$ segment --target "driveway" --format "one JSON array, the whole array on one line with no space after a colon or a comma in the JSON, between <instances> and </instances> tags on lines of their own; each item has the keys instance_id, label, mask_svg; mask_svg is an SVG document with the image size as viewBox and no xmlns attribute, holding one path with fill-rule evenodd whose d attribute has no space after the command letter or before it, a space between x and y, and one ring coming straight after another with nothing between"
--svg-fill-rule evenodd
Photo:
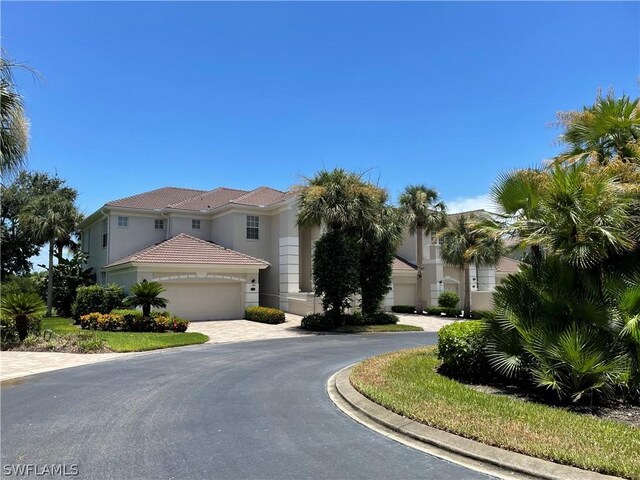
<instances>
[{"instance_id":1,"label":"driveway","mask_svg":"<svg viewBox=\"0 0 640 480\"><path fill-rule=\"evenodd\" d=\"M342 414L327 397L326 382L330 375L345 366L378 353L435 343L434 333L402 333L381 335L329 335L193 347L164 351L34 376L1 388L2 464L77 465L81 478L112 479L170 478L185 479L303 478L322 479L417 479L480 479L486 476L403 446L364 427Z\"/></svg>"}]
</instances>

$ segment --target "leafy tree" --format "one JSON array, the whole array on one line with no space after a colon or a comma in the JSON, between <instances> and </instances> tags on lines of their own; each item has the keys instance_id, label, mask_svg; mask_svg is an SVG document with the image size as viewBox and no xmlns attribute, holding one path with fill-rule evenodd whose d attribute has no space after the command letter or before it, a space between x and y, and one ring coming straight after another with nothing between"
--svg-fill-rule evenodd
<instances>
[{"instance_id":1,"label":"leafy tree","mask_svg":"<svg viewBox=\"0 0 640 480\"><path fill-rule=\"evenodd\" d=\"M162 293L166 290L161 283L153 281L151 282L144 280L131 286L131 295L127 300L128 305L134 307L141 306L142 308L144 317L149 317L151 312L151 308L167 308L168 300L159 296Z\"/></svg>"},{"instance_id":2,"label":"leafy tree","mask_svg":"<svg viewBox=\"0 0 640 480\"><path fill-rule=\"evenodd\" d=\"M479 220L477 216L458 215L438 235L441 243L440 254L445 263L459 268L463 273L465 295L463 308L465 316L470 316L470 302L471 298L470 287L470 265L474 263L477 267L486 266L496 266L504 252L504 246L501 239L493 235L487 234L485 230L479 227Z\"/></svg>"},{"instance_id":3,"label":"leafy tree","mask_svg":"<svg viewBox=\"0 0 640 480\"><path fill-rule=\"evenodd\" d=\"M80 215L72 201L61 192L57 191L53 194L36 197L29 202L20 213L20 221L34 240L40 243L49 242L48 282L47 293L47 316L51 316L53 301L53 267L54 251L56 240L60 238L66 238L74 231L80 219Z\"/></svg>"},{"instance_id":4,"label":"leafy tree","mask_svg":"<svg viewBox=\"0 0 640 480\"><path fill-rule=\"evenodd\" d=\"M0 274L3 280L9 275L13 274L20 275L28 274L31 269L30 258L38 254L43 243L32 235L20 222L20 214L29 202L38 197L59 193L71 202L75 202L77 195L76 190L67 186L65 181L56 176L41 172L29 172L23 171L18 174L9 185L0 185L2 199L0 219L1 223L0 231L2 243ZM62 256L62 250L57 244L54 254L59 260Z\"/></svg>"},{"instance_id":5,"label":"leafy tree","mask_svg":"<svg viewBox=\"0 0 640 480\"><path fill-rule=\"evenodd\" d=\"M322 298L323 307L327 315L331 316L335 324L339 323L343 310L351 306L349 298L357 292L359 287L359 280L360 252L356 240L351 236L340 230L331 230L323 234L316 243L313 261L313 275L315 294Z\"/></svg>"},{"instance_id":6,"label":"leafy tree","mask_svg":"<svg viewBox=\"0 0 640 480\"><path fill-rule=\"evenodd\" d=\"M405 216L411 232L416 234L416 242L417 248L416 255L417 271L416 294L416 311L421 313L424 309L423 290L423 272L424 268L423 249L423 236L429 234L434 233L446 225L446 209L444 203L439 200L438 195L436 191L423 185L409 185L399 199L401 208Z\"/></svg>"},{"instance_id":7,"label":"leafy tree","mask_svg":"<svg viewBox=\"0 0 640 480\"><path fill-rule=\"evenodd\" d=\"M58 264L53 267L53 305L58 315L67 317L72 315L72 306L75 301L78 287L91 285L95 284L96 278L92 268L85 270L86 260L86 254L79 252L73 255L70 259L64 258L58 259Z\"/></svg>"},{"instance_id":8,"label":"leafy tree","mask_svg":"<svg viewBox=\"0 0 640 480\"><path fill-rule=\"evenodd\" d=\"M44 310L44 302L37 293L18 293L5 295L0 300L0 312L14 320L20 341L22 341L27 337L29 325L29 318L35 316L41 316Z\"/></svg>"}]
</instances>

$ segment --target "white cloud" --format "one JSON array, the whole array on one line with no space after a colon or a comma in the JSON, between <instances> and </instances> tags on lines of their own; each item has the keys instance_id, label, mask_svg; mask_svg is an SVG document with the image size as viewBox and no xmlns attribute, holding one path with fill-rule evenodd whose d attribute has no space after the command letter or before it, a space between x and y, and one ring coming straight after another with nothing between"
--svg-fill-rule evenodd
<instances>
[{"instance_id":1,"label":"white cloud","mask_svg":"<svg viewBox=\"0 0 640 480\"><path fill-rule=\"evenodd\" d=\"M461 197L451 200L445 200L448 213L456 213L482 209L486 210L491 212L495 210L495 206L490 199L488 193L473 197Z\"/></svg>"}]
</instances>

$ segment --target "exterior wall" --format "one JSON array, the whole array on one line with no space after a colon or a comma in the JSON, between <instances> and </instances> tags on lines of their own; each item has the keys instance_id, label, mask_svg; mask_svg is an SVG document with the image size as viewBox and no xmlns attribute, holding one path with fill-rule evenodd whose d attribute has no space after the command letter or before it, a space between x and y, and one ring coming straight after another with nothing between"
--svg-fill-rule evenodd
<instances>
[{"instance_id":1,"label":"exterior wall","mask_svg":"<svg viewBox=\"0 0 640 480\"><path fill-rule=\"evenodd\" d=\"M279 258L278 262L279 268L279 291L282 296L280 300L280 308L285 311L289 309L288 300L287 296L291 294L296 294L300 291L299 270L299 239L298 228L296 224L296 211L292 208L281 211L278 217L278 223L279 231L278 236Z\"/></svg>"},{"instance_id":2,"label":"exterior wall","mask_svg":"<svg viewBox=\"0 0 640 480\"><path fill-rule=\"evenodd\" d=\"M203 240L211 240L210 236L211 234L211 220L202 217L197 215L189 216L187 214L184 216L178 216L170 215L170 231L169 236L174 236L180 233L184 233ZM193 219L200 220L201 229L197 230L191 228Z\"/></svg>"},{"instance_id":3,"label":"exterior wall","mask_svg":"<svg viewBox=\"0 0 640 480\"><path fill-rule=\"evenodd\" d=\"M125 270L121 270L107 273L107 279L108 283L115 283L123 287L128 295L130 287L134 284L138 282L138 274L135 268Z\"/></svg>"},{"instance_id":4,"label":"exterior wall","mask_svg":"<svg viewBox=\"0 0 640 480\"><path fill-rule=\"evenodd\" d=\"M471 310L492 310L494 306L493 299L493 291L473 291L471 294Z\"/></svg>"},{"instance_id":5,"label":"exterior wall","mask_svg":"<svg viewBox=\"0 0 640 480\"><path fill-rule=\"evenodd\" d=\"M138 251L149 246L160 242L166 239L166 220L160 216L141 216L124 213L110 212L109 251L109 261L112 262ZM128 217L128 227L118 227L118 216ZM165 224L165 229L161 230L155 230L155 219L164 220Z\"/></svg>"},{"instance_id":6,"label":"exterior wall","mask_svg":"<svg viewBox=\"0 0 640 480\"><path fill-rule=\"evenodd\" d=\"M214 218L211 222L210 240L226 248L233 248L234 234L234 223L235 217L232 214Z\"/></svg>"},{"instance_id":7,"label":"exterior wall","mask_svg":"<svg viewBox=\"0 0 640 480\"><path fill-rule=\"evenodd\" d=\"M108 263L108 259L107 255L108 249L102 247L102 218L89 225L82 233L82 250L88 254L87 268L92 268L98 282L100 282L100 275L102 267Z\"/></svg>"}]
</instances>

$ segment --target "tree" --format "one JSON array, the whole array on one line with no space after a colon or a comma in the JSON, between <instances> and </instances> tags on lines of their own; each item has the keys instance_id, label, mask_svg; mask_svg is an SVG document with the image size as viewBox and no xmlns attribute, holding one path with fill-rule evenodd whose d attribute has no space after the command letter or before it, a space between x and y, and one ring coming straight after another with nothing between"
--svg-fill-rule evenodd
<instances>
[{"instance_id":1,"label":"tree","mask_svg":"<svg viewBox=\"0 0 640 480\"><path fill-rule=\"evenodd\" d=\"M13 76L13 69L20 66L6 56L6 52L2 49L0 60L0 113L1 117L0 130L0 172L2 176L15 173L24 166L28 150L29 124L25 114L24 102L22 96L16 91Z\"/></svg>"},{"instance_id":2,"label":"tree","mask_svg":"<svg viewBox=\"0 0 640 480\"><path fill-rule=\"evenodd\" d=\"M20 341L22 341L27 337L29 326L29 317L41 316L44 309L44 303L37 293L16 293L12 294L4 295L0 301L0 312L14 320Z\"/></svg>"},{"instance_id":3,"label":"tree","mask_svg":"<svg viewBox=\"0 0 640 480\"><path fill-rule=\"evenodd\" d=\"M443 227L446 223L446 209L443 202L439 201L438 195L436 191L423 185L409 185L399 199L401 209L405 216L411 232L416 234L417 245L416 260L417 266L416 301L416 311L420 313L424 310L423 291L423 272L424 268L423 251L423 236L429 234L434 233Z\"/></svg>"},{"instance_id":4,"label":"tree","mask_svg":"<svg viewBox=\"0 0 640 480\"><path fill-rule=\"evenodd\" d=\"M59 238L65 238L76 229L77 223L80 217L74 204L63 192L57 191L53 194L39 196L31 200L20 213L20 221L34 240L40 243L49 242L48 282L47 293L47 316L51 316L53 300L53 266L55 242Z\"/></svg>"},{"instance_id":5,"label":"tree","mask_svg":"<svg viewBox=\"0 0 640 480\"><path fill-rule=\"evenodd\" d=\"M477 267L486 266L496 266L505 251L501 238L486 233L481 227L477 216L458 215L438 235L440 239L440 254L445 263L459 268L463 272L464 290L464 315L470 317L470 302L471 298L470 287L470 265L474 263Z\"/></svg>"},{"instance_id":6,"label":"tree","mask_svg":"<svg viewBox=\"0 0 640 480\"><path fill-rule=\"evenodd\" d=\"M77 252L69 259L63 257L58 259L58 263L53 267L53 305L58 315L68 317L72 315L72 306L75 301L78 287L91 285L95 284L96 278L92 268L86 269L87 255L81 252Z\"/></svg>"},{"instance_id":7,"label":"tree","mask_svg":"<svg viewBox=\"0 0 640 480\"><path fill-rule=\"evenodd\" d=\"M2 199L0 219L1 223L0 233L2 238L1 263L0 275L3 281L9 274L23 275L28 274L31 270L30 258L38 254L43 243L31 235L20 222L20 214L27 204L37 197L50 195L57 192L64 196L71 202L75 202L77 195L76 190L67 186L64 180L54 175L42 172L29 172L23 171L18 174L9 185L0 185ZM55 254L57 258L62 258L62 249L56 244Z\"/></svg>"},{"instance_id":8,"label":"tree","mask_svg":"<svg viewBox=\"0 0 640 480\"><path fill-rule=\"evenodd\" d=\"M627 162L640 164L640 99L631 100L628 96L624 95L620 98L615 98L614 92L610 91L605 97L598 91L594 105L586 107L581 111L562 112L558 114L559 122L565 129L559 140L568 147L566 151L559 155L555 160L556 164L570 164L587 161L602 165L615 161Z\"/></svg>"},{"instance_id":9,"label":"tree","mask_svg":"<svg viewBox=\"0 0 640 480\"><path fill-rule=\"evenodd\" d=\"M168 300L159 296L166 290L161 283L153 281L151 282L144 280L131 286L131 291L132 295L127 299L127 303L131 306L135 307L140 306L142 307L144 317L149 317L151 312L151 308L167 308Z\"/></svg>"}]
</instances>

